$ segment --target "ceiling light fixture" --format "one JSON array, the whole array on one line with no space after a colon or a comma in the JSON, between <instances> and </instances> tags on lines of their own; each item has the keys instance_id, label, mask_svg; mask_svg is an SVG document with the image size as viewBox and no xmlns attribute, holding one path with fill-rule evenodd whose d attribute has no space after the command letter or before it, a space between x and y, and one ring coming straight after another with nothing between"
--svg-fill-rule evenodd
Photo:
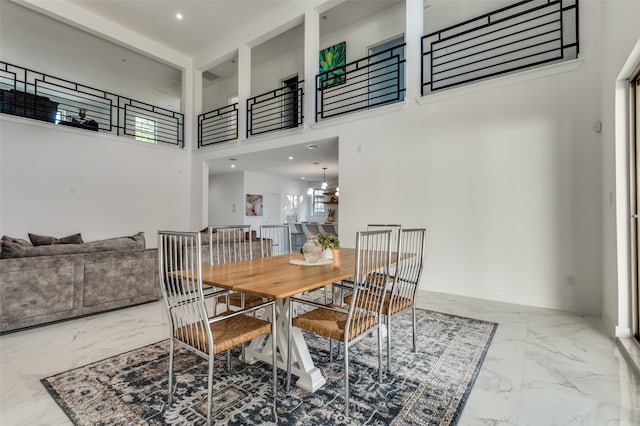
<instances>
[{"instance_id":1,"label":"ceiling light fixture","mask_svg":"<svg viewBox=\"0 0 640 426\"><path fill-rule=\"evenodd\" d=\"M323 181L321 187L322 191L323 190L327 189L326 174L326 167L324 167L323 170Z\"/></svg>"},{"instance_id":2,"label":"ceiling light fixture","mask_svg":"<svg viewBox=\"0 0 640 426\"><path fill-rule=\"evenodd\" d=\"M183 19L183 15L180 13L176 13L175 17L179 20L182 20Z\"/></svg>"},{"instance_id":3,"label":"ceiling light fixture","mask_svg":"<svg viewBox=\"0 0 640 426\"><path fill-rule=\"evenodd\" d=\"M293 160L295 158L293 156L289 156L288 158L289 160Z\"/></svg>"}]
</instances>

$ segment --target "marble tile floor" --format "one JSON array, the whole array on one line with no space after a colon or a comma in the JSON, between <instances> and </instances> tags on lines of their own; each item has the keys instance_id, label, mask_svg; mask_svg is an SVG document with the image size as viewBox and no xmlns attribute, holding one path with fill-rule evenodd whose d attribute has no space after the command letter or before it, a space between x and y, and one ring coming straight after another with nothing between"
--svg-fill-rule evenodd
<instances>
[{"instance_id":1,"label":"marble tile floor","mask_svg":"<svg viewBox=\"0 0 640 426\"><path fill-rule=\"evenodd\" d=\"M611 339L602 332L599 318L578 315L559 311L422 291L417 297L417 305L422 308L497 322L499 327L458 425L557 425L561 426L578 425L640 425L640 379L626 362ZM167 336L165 314L161 301L0 336L0 425L68 425L72 424L39 382L41 378L161 340Z\"/></svg>"}]
</instances>

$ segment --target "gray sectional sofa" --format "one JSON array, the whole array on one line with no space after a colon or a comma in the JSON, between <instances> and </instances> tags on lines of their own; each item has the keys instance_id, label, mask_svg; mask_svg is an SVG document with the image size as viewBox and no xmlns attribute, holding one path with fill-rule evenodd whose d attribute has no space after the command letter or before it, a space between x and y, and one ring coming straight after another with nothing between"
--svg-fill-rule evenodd
<instances>
[{"instance_id":1,"label":"gray sectional sofa","mask_svg":"<svg viewBox=\"0 0 640 426\"><path fill-rule=\"evenodd\" d=\"M132 236L84 243L57 243L35 246L25 240L3 237L0 255L0 332L6 332L32 326L157 300L161 297L158 279L157 249L145 249L145 242L143 232Z\"/></svg>"},{"instance_id":2,"label":"gray sectional sofa","mask_svg":"<svg viewBox=\"0 0 640 426\"><path fill-rule=\"evenodd\" d=\"M4 236L1 241L0 262L0 333L120 308L157 300L161 298L158 273L157 249L146 249L143 232L131 236L115 238L84 243L79 233L61 239L30 234L30 241ZM261 241L251 233L244 238L250 238L253 258L261 257ZM209 240L207 232L202 232L202 259L205 264L209 262Z\"/></svg>"}]
</instances>

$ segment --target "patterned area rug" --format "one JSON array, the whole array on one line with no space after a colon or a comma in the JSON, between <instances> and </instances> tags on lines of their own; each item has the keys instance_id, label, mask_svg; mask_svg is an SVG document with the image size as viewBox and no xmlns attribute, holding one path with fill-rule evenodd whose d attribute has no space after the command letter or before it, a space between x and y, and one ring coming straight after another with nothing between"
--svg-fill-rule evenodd
<instances>
[{"instance_id":1,"label":"patterned area rug","mask_svg":"<svg viewBox=\"0 0 640 426\"><path fill-rule=\"evenodd\" d=\"M328 340L305 334L314 361L327 379L327 383L313 394L293 386L289 395L285 391L286 372L279 371L277 424L298 425L453 425L457 423L498 324L423 310L417 310L418 353L411 352L411 313L406 312L395 317L393 323L392 373L385 373L382 385L377 382L377 337L371 336L361 341L350 349L350 380L351 402L349 419L343 416L344 401L341 357L329 364ZM173 405L167 407L168 341L163 341L43 379L42 383L75 425L201 425L206 421L206 360L180 348L176 356L176 380ZM214 420L216 424L243 425L276 425L271 406L271 366L260 362L253 365L242 364L235 353L230 373L225 368L226 356L220 355L216 360L214 395Z\"/></svg>"}]
</instances>

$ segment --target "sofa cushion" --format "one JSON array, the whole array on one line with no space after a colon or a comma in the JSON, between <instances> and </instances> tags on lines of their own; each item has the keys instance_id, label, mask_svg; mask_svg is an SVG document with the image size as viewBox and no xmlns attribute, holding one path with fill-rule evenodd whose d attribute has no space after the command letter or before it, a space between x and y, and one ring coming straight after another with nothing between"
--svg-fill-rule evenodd
<instances>
[{"instance_id":1,"label":"sofa cushion","mask_svg":"<svg viewBox=\"0 0 640 426\"><path fill-rule=\"evenodd\" d=\"M9 241L2 241L3 248L0 257L4 259L41 256L65 255L70 254L91 253L111 251L121 251L141 249L145 248L144 232L140 232L135 235L101 240L80 244L57 244L37 246L25 246Z\"/></svg>"},{"instance_id":2,"label":"sofa cushion","mask_svg":"<svg viewBox=\"0 0 640 426\"><path fill-rule=\"evenodd\" d=\"M140 232L131 236L118 237L90 242L83 244L86 246L99 249L98 251L115 251L124 250L145 249L145 243L144 232Z\"/></svg>"},{"instance_id":3,"label":"sofa cushion","mask_svg":"<svg viewBox=\"0 0 640 426\"><path fill-rule=\"evenodd\" d=\"M59 244L81 244L84 242L82 238L80 233L75 234L60 238L53 237L34 234L29 233L28 235L31 242L34 246L50 245Z\"/></svg>"}]
</instances>

